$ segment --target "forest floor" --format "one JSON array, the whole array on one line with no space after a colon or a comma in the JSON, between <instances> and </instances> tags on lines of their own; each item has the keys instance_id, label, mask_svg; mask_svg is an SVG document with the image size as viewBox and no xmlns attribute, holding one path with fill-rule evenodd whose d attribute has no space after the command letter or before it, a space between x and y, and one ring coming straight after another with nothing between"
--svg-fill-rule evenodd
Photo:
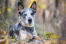
<instances>
[{"instance_id":1,"label":"forest floor","mask_svg":"<svg viewBox=\"0 0 66 44\"><path fill-rule=\"evenodd\" d=\"M45 40L44 38L45 37L41 35L43 34L38 33L38 35L40 39L39 41L39 39L36 41L32 42L28 42L28 40L26 40L18 41L20 40L16 41L15 40L8 37L7 38L8 33L4 32L3 33L1 29L0 33L0 37L1 37L2 34L4 38L0 38L0 42L0 44L55 44L57 41L53 39L49 40ZM5 34L5 35L4 36L4 34Z\"/></svg>"},{"instance_id":2,"label":"forest floor","mask_svg":"<svg viewBox=\"0 0 66 44\"><path fill-rule=\"evenodd\" d=\"M41 42L29 42L23 41L19 42L15 42L11 39L12 40L9 40L8 44L58 44L53 40L48 40L44 42L39 41ZM6 44L5 40L4 42L0 42L0 44Z\"/></svg>"},{"instance_id":3,"label":"forest floor","mask_svg":"<svg viewBox=\"0 0 66 44\"><path fill-rule=\"evenodd\" d=\"M57 40L52 39L54 40L44 40L44 39L39 41L29 42L27 40L17 41L16 41L13 39L7 38L9 39L3 40L5 39L0 39L0 44L56 44Z\"/></svg>"}]
</instances>

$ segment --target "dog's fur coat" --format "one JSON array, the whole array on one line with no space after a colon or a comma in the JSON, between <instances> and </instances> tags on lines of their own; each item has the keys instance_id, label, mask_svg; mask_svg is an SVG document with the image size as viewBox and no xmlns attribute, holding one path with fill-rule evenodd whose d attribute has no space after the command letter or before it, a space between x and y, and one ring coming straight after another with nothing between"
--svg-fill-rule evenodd
<instances>
[{"instance_id":1,"label":"dog's fur coat","mask_svg":"<svg viewBox=\"0 0 66 44\"><path fill-rule=\"evenodd\" d=\"M15 36L15 38L18 39L24 39L28 36L26 35L31 35L32 37L36 37L37 35L36 30L35 32L34 19L34 15L36 11L36 3L34 2L35 3L35 7L33 7L33 3L31 7L32 8L28 8L24 9L22 7L22 11L20 8L19 14L20 14L19 18L19 22L13 26L11 28L10 32L10 36L16 35ZM19 2L18 5L20 4Z\"/></svg>"}]
</instances>

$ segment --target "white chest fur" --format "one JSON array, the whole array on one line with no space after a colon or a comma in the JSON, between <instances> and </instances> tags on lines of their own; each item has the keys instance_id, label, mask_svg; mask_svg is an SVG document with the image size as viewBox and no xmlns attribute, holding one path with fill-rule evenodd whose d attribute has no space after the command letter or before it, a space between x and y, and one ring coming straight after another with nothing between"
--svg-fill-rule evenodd
<instances>
[{"instance_id":1,"label":"white chest fur","mask_svg":"<svg viewBox=\"0 0 66 44\"><path fill-rule=\"evenodd\" d=\"M27 32L22 30L20 30L20 40L25 40L27 37Z\"/></svg>"}]
</instances>

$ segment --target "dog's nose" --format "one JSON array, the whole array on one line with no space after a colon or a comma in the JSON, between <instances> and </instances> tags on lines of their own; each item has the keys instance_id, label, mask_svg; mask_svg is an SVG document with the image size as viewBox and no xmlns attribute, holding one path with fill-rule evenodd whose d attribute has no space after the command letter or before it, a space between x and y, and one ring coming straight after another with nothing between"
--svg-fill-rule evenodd
<instances>
[{"instance_id":1,"label":"dog's nose","mask_svg":"<svg viewBox=\"0 0 66 44\"><path fill-rule=\"evenodd\" d=\"M32 23L32 19L28 19L28 23L31 24Z\"/></svg>"}]
</instances>

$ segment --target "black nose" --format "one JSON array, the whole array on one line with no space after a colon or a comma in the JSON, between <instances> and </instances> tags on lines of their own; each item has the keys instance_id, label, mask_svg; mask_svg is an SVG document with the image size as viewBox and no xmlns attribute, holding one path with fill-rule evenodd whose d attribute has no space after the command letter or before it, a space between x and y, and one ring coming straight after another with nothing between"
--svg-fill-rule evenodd
<instances>
[{"instance_id":1,"label":"black nose","mask_svg":"<svg viewBox=\"0 0 66 44\"><path fill-rule=\"evenodd\" d=\"M28 19L28 23L31 24L32 23L32 19Z\"/></svg>"}]
</instances>

